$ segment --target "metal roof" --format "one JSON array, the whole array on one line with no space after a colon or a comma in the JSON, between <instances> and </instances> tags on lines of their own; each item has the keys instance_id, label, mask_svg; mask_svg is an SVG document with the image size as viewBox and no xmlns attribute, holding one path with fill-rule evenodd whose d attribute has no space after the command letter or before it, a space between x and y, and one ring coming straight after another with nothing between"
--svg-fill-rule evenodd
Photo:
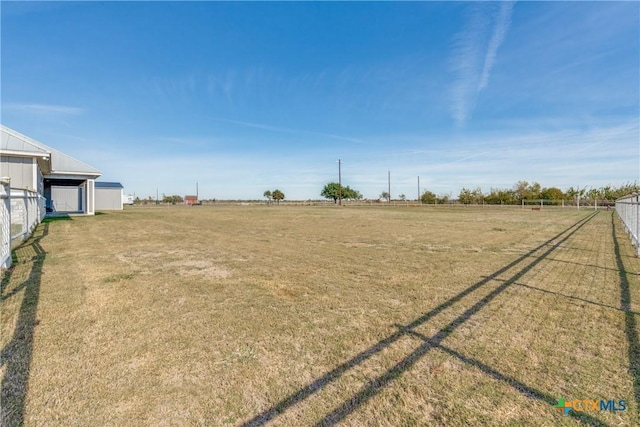
<instances>
[{"instance_id":1,"label":"metal roof","mask_svg":"<svg viewBox=\"0 0 640 427\"><path fill-rule=\"evenodd\" d=\"M19 152L23 152L35 155L48 156L50 152L45 149L38 143L34 140L9 129L1 125L0 144L0 150L4 151Z\"/></svg>"},{"instance_id":2,"label":"metal roof","mask_svg":"<svg viewBox=\"0 0 640 427\"><path fill-rule=\"evenodd\" d=\"M124 188L122 184L118 182L104 182L96 181L95 184L95 188L115 188L122 189Z\"/></svg>"},{"instance_id":3,"label":"metal roof","mask_svg":"<svg viewBox=\"0 0 640 427\"><path fill-rule=\"evenodd\" d=\"M12 154L23 154L29 156L38 155L45 156L49 156L51 163L51 171L46 173L46 175L84 175L97 178L102 173L97 169L92 167L60 151L45 145L40 142L19 133L3 125L0 125L1 142L0 151Z\"/></svg>"}]
</instances>

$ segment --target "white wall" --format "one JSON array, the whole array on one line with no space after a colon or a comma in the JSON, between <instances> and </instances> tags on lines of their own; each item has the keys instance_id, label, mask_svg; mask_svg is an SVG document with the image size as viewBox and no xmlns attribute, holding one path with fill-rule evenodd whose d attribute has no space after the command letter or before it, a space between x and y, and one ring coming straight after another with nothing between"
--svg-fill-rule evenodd
<instances>
[{"instance_id":1,"label":"white wall","mask_svg":"<svg viewBox=\"0 0 640 427\"><path fill-rule=\"evenodd\" d=\"M98 186L95 190L95 211L106 210L123 210L123 190L120 188L100 188Z\"/></svg>"},{"instance_id":2,"label":"white wall","mask_svg":"<svg viewBox=\"0 0 640 427\"><path fill-rule=\"evenodd\" d=\"M78 212L82 210L81 187L66 186L51 186L51 196L54 212Z\"/></svg>"},{"instance_id":3,"label":"white wall","mask_svg":"<svg viewBox=\"0 0 640 427\"><path fill-rule=\"evenodd\" d=\"M0 175L12 177L10 186L13 188L18 188L22 189L27 188L33 190L38 190L38 182L34 180L34 176L37 176L37 171L38 169L34 158L28 157L3 156L0 156Z\"/></svg>"}]
</instances>

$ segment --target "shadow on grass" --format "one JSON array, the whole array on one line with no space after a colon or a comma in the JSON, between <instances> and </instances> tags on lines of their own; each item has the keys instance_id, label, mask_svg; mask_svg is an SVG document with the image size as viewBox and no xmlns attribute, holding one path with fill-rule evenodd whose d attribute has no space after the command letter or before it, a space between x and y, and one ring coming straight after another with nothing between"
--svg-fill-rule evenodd
<instances>
[{"instance_id":1,"label":"shadow on grass","mask_svg":"<svg viewBox=\"0 0 640 427\"><path fill-rule=\"evenodd\" d=\"M12 338L0 352L0 365L4 367L5 371L0 387L0 400L2 404L0 410L0 426L16 426L24 424L24 415L33 345L34 330L38 322L36 317L39 298L43 263L46 257L46 253L39 242L48 235L49 225L45 223L39 226L30 238L17 247L14 256L17 251L24 251L32 254L31 258L22 260L14 258L15 263L13 268L8 270L0 283L0 294L2 303L24 290L22 301ZM31 263L29 274L25 281L6 294L5 293L11 282L13 273L20 263Z\"/></svg>"},{"instance_id":2,"label":"shadow on grass","mask_svg":"<svg viewBox=\"0 0 640 427\"><path fill-rule=\"evenodd\" d=\"M551 405L557 402L553 397L502 374L495 369L476 360L467 357L441 345L442 341L451 334L491 301L552 253L595 216L598 212L594 212L492 274L482 279L413 321L407 325L399 326L399 330L380 341L342 364L241 425L245 427L262 426L290 408L303 401L338 379L351 369L356 367L407 335L419 336L425 342L395 365L379 376L369 381L366 385L336 408L330 411L317 425L322 426L333 425L341 421L381 391L392 381L408 370L432 349L437 347L464 362L472 365L494 378L511 386L518 392L530 398L534 398ZM431 338L424 337L413 330L506 272L529 259L534 258L514 273L512 276L441 329ZM570 411L571 416L588 424L601 426L606 424L584 412ZM532 256L547 247L541 255Z\"/></svg>"},{"instance_id":3,"label":"shadow on grass","mask_svg":"<svg viewBox=\"0 0 640 427\"><path fill-rule=\"evenodd\" d=\"M410 330L404 332L425 342L421 347L428 347L440 350L466 364L474 367L478 369L495 380L505 383L526 397L539 400L548 404L555 406L558 402L557 398L525 384L512 377L505 375L488 365L476 359L467 356L455 350L442 345L438 342L422 334ZM583 422L589 425L600 426L606 426L607 424L583 412L572 411L568 414L574 418ZM404 330L402 326L396 325L402 330Z\"/></svg>"},{"instance_id":4,"label":"shadow on grass","mask_svg":"<svg viewBox=\"0 0 640 427\"><path fill-rule=\"evenodd\" d=\"M565 294L561 293L562 292L551 291L530 285L522 283L512 283L514 285L522 287L527 288L534 291L555 295L564 298L582 302L589 304L611 309L613 310L632 313L633 314L640 314L631 310L617 307L593 301L583 298ZM500 279L494 279L497 281L505 281ZM611 269L615 271L620 271L615 269Z\"/></svg>"},{"instance_id":5,"label":"shadow on grass","mask_svg":"<svg viewBox=\"0 0 640 427\"><path fill-rule=\"evenodd\" d=\"M555 259L548 259L548 261L552 261L562 263L575 265L585 267L598 269L616 272L620 271L616 268L613 268L601 266L593 264L585 264L577 262L565 260Z\"/></svg>"},{"instance_id":6,"label":"shadow on grass","mask_svg":"<svg viewBox=\"0 0 640 427\"><path fill-rule=\"evenodd\" d=\"M612 237L614 245L614 251L620 279L620 307L625 313L625 332L627 340L629 363L629 372L633 379L634 391L634 399L636 404L636 408L640 408L640 342L637 330L636 314L630 311L631 304L630 287L627 275L616 232L616 221L612 212Z\"/></svg>"}]
</instances>

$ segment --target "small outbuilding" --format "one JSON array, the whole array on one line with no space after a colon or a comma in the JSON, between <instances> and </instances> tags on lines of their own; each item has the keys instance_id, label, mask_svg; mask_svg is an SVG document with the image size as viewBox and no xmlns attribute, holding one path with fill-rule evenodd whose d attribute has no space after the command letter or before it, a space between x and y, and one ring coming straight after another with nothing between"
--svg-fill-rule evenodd
<instances>
[{"instance_id":1,"label":"small outbuilding","mask_svg":"<svg viewBox=\"0 0 640 427\"><path fill-rule=\"evenodd\" d=\"M103 182L95 181L95 211L108 210L122 210L124 201L124 188L122 184L118 182Z\"/></svg>"},{"instance_id":2,"label":"small outbuilding","mask_svg":"<svg viewBox=\"0 0 640 427\"><path fill-rule=\"evenodd\" d=\"M199 204L198 197L197 195L186 195L184 199L185 201L185 205L189 206L193 205L197 205Z\"/></svg>"}]
</instances>

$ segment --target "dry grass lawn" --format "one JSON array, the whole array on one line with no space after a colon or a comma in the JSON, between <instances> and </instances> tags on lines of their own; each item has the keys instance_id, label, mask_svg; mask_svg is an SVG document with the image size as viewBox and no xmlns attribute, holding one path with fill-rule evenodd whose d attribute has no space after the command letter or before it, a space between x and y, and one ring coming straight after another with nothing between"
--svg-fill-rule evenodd
<instances>
[{"instance_id":1,"label":"dry grass lawn","mask_svg":"<svg viewBox=\"0 0 640 427\"><path fill-rule=\"evenodd\" d=\"M241 426L280 425L455 425L636 425L640 398L640 263L613 212L558 210L411 208L331 208L243 206L214 207L134 208L119 212L47 222L16 250L16 267L3 274L1 294L1 424L85 426L92 425L218 425ZM554 407L558 399L627 400L627 411L575 412L565 418Z\"/></svg>"}]
</instances>

